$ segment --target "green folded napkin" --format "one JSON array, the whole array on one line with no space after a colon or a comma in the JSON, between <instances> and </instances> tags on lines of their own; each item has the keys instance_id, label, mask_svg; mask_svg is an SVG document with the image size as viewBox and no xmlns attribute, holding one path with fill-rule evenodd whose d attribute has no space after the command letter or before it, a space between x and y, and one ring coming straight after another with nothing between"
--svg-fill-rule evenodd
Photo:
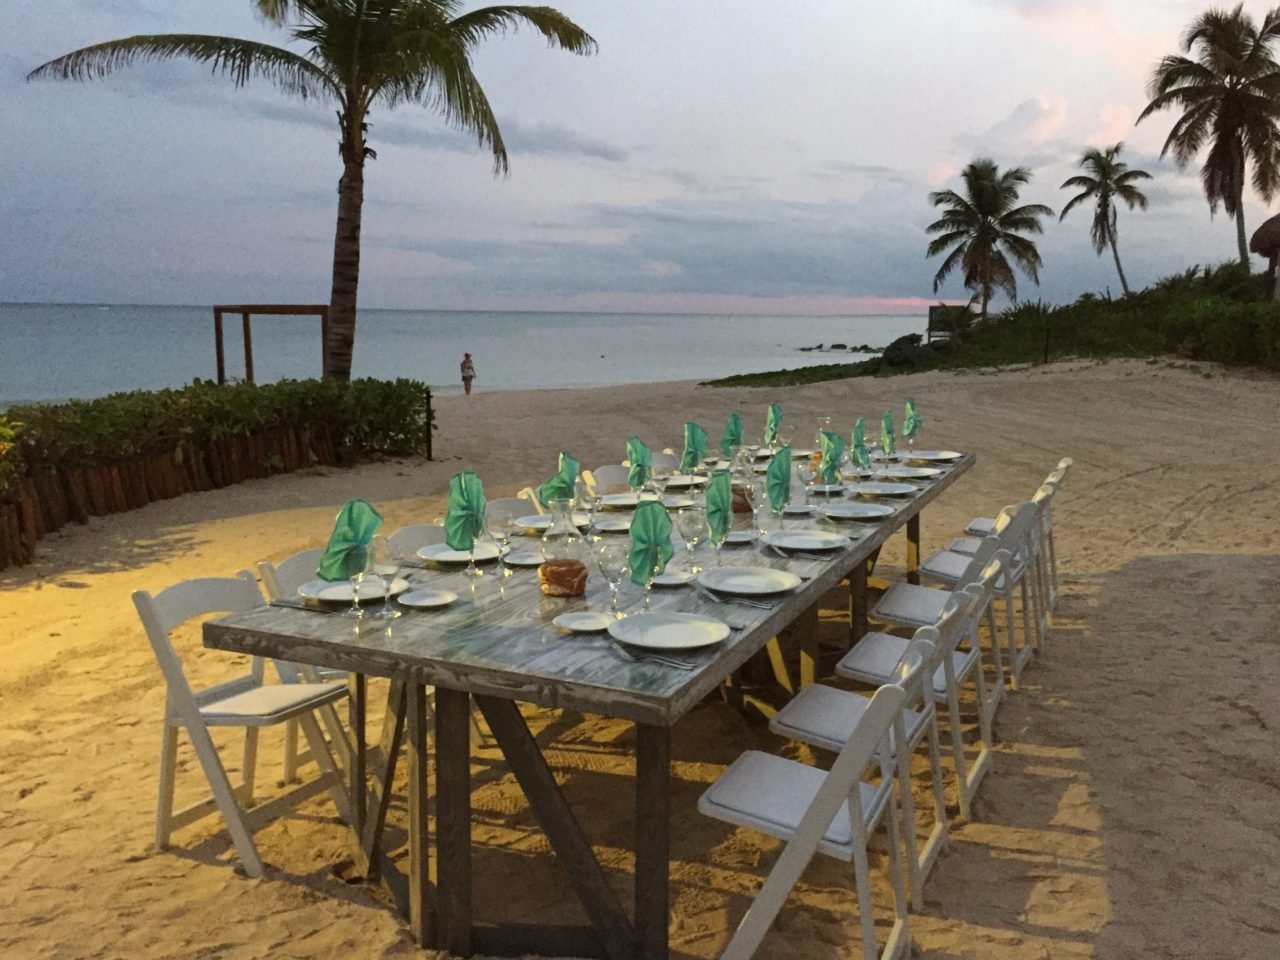
<instances>
[{"instance_id":1,"label":"green folded napkin","mask_svg":"<svg viewBox=\"0 0 1280 960\"><path fill-rule=\"evenodd\" d=\"M372 505L362 499L353 499L344 505L337 516L330 538L318 566L317 576L326 581L336 581L347 580L364 569L367 561L367 549L383 518Z\"/></svg>"},{"instance_id":2,"label":"green folded napkin","mask_svg":"<svg viewBox=\"0 0 1280 960\"><path fill-rule=\"evenodd\" d=\"M784 447L774 455L769 464L766 473L766 490L772 508L775 513L781 513L790 501L791 485L791 463L792 453L790 447Z\"/></svg>"},{"instance_id":3,"label":"green folded napkin","mask_svg":"<svg viewBox=\"0 0 1280 960\"><path fill-rule=\"evenodd\" d=\"M650 578L662 572L675 552L671 543L672 523L666 509L660 501L642 501L635 509L630 528L632 547L629 555L630 579L638 585L644 585Z\"/></svg>"},{"instance_id":4,"label":"green folded napkin","mask_svg":"<svg viewBox=\"0 0 1280 960\"><path fill-rule=\"evenodd\" d=\"M718 469L707 486L706 495L706 516L713 543L722 543L729 532L732 522L732 483L729 471Z\"/></svg>"},{"instance_id":5,"label":"green folded napkin","mask_svg":"<svg viewBox=\"0 0 1280 960\"><path fill-rule=\"evenodd\" d=\"M881 445L884 452L887 456L893 456L895 445L895 439L893 413L889 409L884 416L882 423L882 430Z\"/></svg>"},{"instance_id":6,"label":"green folded napkin","mask_svg":"<svg viewBox=\"0 0 1280 960\"><path fill-rule=\"evenodd\" d=\"M450 480L445 522L446 542L452 550L467 551L473 549L475 540L484 535L486 522L486 503L480 478L472 470L453 474Z\"/></svg>"},{"instance_id":7,"label":"green folded napkin","mask_svg":"<svg viewBox=\"0 0 1280 960\"><path fill-rule=\"evenodd\" d=\"M855 425L852 436L851 457L860 469L869 469L871 464L865 441L866 422L864 417L860 417Z\"/></svg>"},{"instance_id":8,"label":"green folded napkin","mask_svg":"<svg viewBox=\"0 0 1280 960\"><path fill-rule=\"evenodd\" d=\"M684 428L684 448L679 467L681 473L687 474L700 465L707 453L708 436L705 430L696 423L688 422Z\"/></svg>"},{"instance_id":9,"label":"green folded napkin","mask_svg":"<svg viewBox=\"0 0 1280 960\"><path fill-rule=\"evenodd\" d=\"M580 462L566 452L560 452L557 473L539 487L537 493L539 501L546 508L551 501L559 499L574 499L576 491L576 484L580 467Z\"/></svg>"},{"instance_id":10,"label":"green folded napkin","mask_svg":"<svg viewBox=\"0 0 1280 960\"><path fill-rule=\"evenodd\" d=\"M823 483L829 485L839 483L839 466L845 450L845 443L842 437L831 431L821 431L821 452L822 456L819 467L819 472Z\"/></svg>"},{"instance_id":11,"label":"green folded napkin","mask_svg":"<svg viewBox=\"0 0 1280 960\"><path fill-rule=\"evenodd\" d=\"M764 434L764 443L770 446L777 442L783 419L783 412L781 406L776 403L771 403L768 409Z\"/></svg>"},{"instance_id":12,"label":"green folded napkin","mask_svg":"<svg viewBox=\"0 0 1280 960\"><path fill-rule=\"evenodd\" d=\"M913 438L925 421L917 414L913 397L907 397L901 436L905 438Z\"/></svg>"},{"instance_id":13,"label":"green folded napkin","mask_svg":"<svg viewBox=\"0 0 1280 960\"><path fill-rule=\"evenodd\" d=\"M641 487L649 480L652 462L651 454L647 446L637 437L633 436L628 440L627 447L628 459L630 463L629 476L629 484L633 489Z\"/></svg>"},{"instance_id":14,"label":"green folded napkin","mask_svg":"<svg viewBox=\"0 0 1280 960\"><path fill-rule=\"evenodd\" d=\"M730 414L723 433L721 443L721 452L726 458L731 455L730 447L742 445L743 429L742 419L737 412Z\"/></svg>"}]
</instances>

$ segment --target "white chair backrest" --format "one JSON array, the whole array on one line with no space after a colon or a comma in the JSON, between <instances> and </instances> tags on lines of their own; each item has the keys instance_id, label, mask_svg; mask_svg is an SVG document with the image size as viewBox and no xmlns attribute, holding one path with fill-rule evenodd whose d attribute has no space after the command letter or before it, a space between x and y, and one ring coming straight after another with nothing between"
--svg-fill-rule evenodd
<instances>
[{"instance_id":1,"label":"white chair backrest","mask_svg":"<svg viewBox=\"0 0 1280 960\"><path fill-rule=\"evenodd\" d=\"M616 492L626 492L629 488L629 472L628 468L619 464L605 464L589 472L590 476L588 483L597 495L604 495Z\"/></svg>"},{"instance_id":2,"label":"white chair backrest","mask_svg":"<svg viewBox=\"0 0 1280 960\"><path fill-rule=\"evenodd\" d=\"M233 578L204 578L178 582L154 595L144 590L134 591L132 597L148 638L168 685L171 695L190 698L190 705L194 710L194 698L179 657L168 634L179 625L196 617L217 613L239 612L263 605L263 597L252 574L246 569ZM262 672L261 660L254 658L254 678L260 680Z\"/></svg>"},{"instance_id":3,"label":"white chair backrest","mask_svg":"<svg viewBox=\"0 0 1280 960\"><path fill-rule=\"evenodd\" d=\"M536 513L543 514L548 512L541 502L536 489L532 487L525 487L518 492L516 499L528 500Z\"/></svg>"},{"instance_id":4,"label":"white chair backrest","mask_svg":"<svg viewBox=\"0 0 1280 960\"><path fill-rule=\"evenodd\" d=\"M393 550L401 556L406 558L414 556L422 547L445 542L445 527L432 524L417 524L403 527L391 534L388 538Z\"/></svg>"},{"instance_id":5,"label":"white chair backrest","mask_svg":"<svg viewBox=\"0 0 1280 960\"><path fill-rule=\"evenodd\" d=\"M1005 549L1016 555L1029 544L1038 524L1040 507L1038 503L1030 501L1019 504L1007 506L997 516L994 534L1000 541L1001 549Z\"/></svg>"},{"instance_id":6,"label":"white chair backrest","mask_svg":"<svg viewBox=\"0 0 1280 960\"><path fill-rule=\"evenodd\" d=\"M936 658L939 663L954 652L965 635L971 631L979 613L978 606L981 588L976 589L972 583L955 591L949 599L940 618L933 626L920 628L915 635L934 644ZM993 567L998 572L1001 565L994 560L983 569L988 574Z\"/></svg>"},{"instance_id":7,"label":"white chair backrest","mask_svg":"<svg viewBox=\"0 0 1280 960\"><path fill-rule=\"evenodd\" d=\"M277 564L265 561L258 563L258 569L267 595L270 600L294 597L301 585L316 578L320 560L324 552L324 548L313 548L296 553Z\"/></svg>"},{"instance_id":8,"label":"white chair backrest","mask_svg":"<svg viewBox=\"0 0 1280 960\"><path fill-rule=\"evenodd\" d=\"M1001 537L993 534L983 538L974 552L967 566L956 584L956 590L961 589L970 583L976 582L981 576L982 572L999 550L1005 547Z\"/></svg>"},{"instance_id":9,"label":"white chair backrest","mask_svg":"<svg viewBox=\"0 0 1280 960\"><path fill-rule=\"evenodd\" d=\"M905 706L913 709L923 703L927 703L925 688L927 679L932 676L937 664L936 646L928 635L922 636L919 629L904 652L895 670L893 684L903 689L905 696Z\"/></svg>"}]
</instances>

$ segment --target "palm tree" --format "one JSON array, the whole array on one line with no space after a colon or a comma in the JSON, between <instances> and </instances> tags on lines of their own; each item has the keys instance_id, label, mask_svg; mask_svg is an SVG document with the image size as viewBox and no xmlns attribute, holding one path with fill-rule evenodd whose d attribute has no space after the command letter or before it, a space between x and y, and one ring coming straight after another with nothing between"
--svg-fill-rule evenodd
<instances>
[{"instance_id":1,"label":"palm tree","mask_svg":"<svg viewBox=\"0 0 1280 960\"><path fill-rule=\"evenodd\" d=\"M929 199L934 208L945 208L943 216L925 229L929 234L941 234L930 241L927 254L930 258L952 248L933 279L935 293L957 267L962 267L965 285L981 303L981 317L986 319L993 292L1002 290L1012 301L1018 298L1014 264L1037 285L1042 261L1035 243L1022 234L1042 234L1041 217L1054 215L1051 208L1037 204L1018 206L1020 188L1030 183L1031 173L1020 166L1001 172L992 160L983 158L970 163L961 174L965 187L964 195L948 190L931 193Z\"/></svg>"},{"instance_id":2,"label":"palm tree","mask_svg":"<svg viewBox=\"0 0 1280 960\"><path fill-rule=\"evenodd\" d=\"M1172 153L1180 169L1186 167L1208 146L1200 177L1212 214L1220 207L1236 219L1240 260L1247 266L1249 261L1243 205L1247 166L1253 166L1252 186L1269 203L1280 185L1280 69L1270 46L1280 35L1280 7L1268 12L1259 27L1240 5L1229 11L1214 8L1192 21L1180 43L1184 55L1167 55L1157 65L1147 86L1151 100L1138 119L1138 123L1160 110L1173 107L1183 111L1167 137L1160 156Z\"/></svg>"},{"instance_id":3,"label":"palm tree","mask_svg":"<svg viewBox=\"0 0 1280 960\"><path fill-rule=\"evenodd\" d=\"M508 157L498 123L469 60L480 40L528 25L543 35L549 44L582 55L596 51L595 40L566 16L550 7L498 5L461 13L459 0L252 0L268 23L288 28L289 38L306 46L303 54L256 41L219 36L178 34L136 36L92 45L66 54L33 70L27 78L97 79L139 61L185 59L207 64L240 87L252 79L264 79L289 96L336 105L339 127L339 150L344 170L339 183L325 377L349 379L355 331L365 161L376 156L366 138L374 106L390 109L413 103L434 110L455 127L475 135L479 144L492 150L495 175L507 173Z\"/></svg>"},{"instance_id":4,"label":"palm tree","mask_svg":"<svg viewBox=\"0 0 1280 960\"><path fill-rule=\"evenodd\" d=\"M1093 148L1086 150L1079 165L1088 171L1087 175L1074 176L1064 182L1061 189L1082 189L1081 193L1071 199L1061 212L1060 223L1074 207L1091 199L1095 201L1095 213L1091 230L1092 241L1099 257L1110 245L1124 295L1128 297L1130 290L1120 260L1117 243L1118 236L1116 198L1125 202L1131 208L1148 209L1148 199L1134 183L1140 180L1151 179L1150 173L1131 168L1118 158L1124 146L1118 143L1103 150Z\"/></svg>"}]
</instances>

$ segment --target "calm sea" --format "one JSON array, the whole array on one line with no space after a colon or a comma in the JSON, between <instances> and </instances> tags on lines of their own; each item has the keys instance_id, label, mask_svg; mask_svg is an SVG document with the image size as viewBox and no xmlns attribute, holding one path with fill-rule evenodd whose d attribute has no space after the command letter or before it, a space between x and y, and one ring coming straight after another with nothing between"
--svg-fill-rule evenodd
<instances>
[{"instance_id":1,"label":"calm sea","mask_svg":"<svg viewBox=\"0 0 1280 960\"><path fill-rule=\"evenodd\" d=\"M384 378L409 377L424 380L441 392L460 392L459 365L464 351L471 351L477 371L476 390L524 389L704 378L858 359L847 352L801 352L799 347L836 344L881 346L906 333L925 331L925 317L881 316L820 317L361 310L354 355L354 375ZM169 387L216 376L211 308L183 307L0 304L0 405L26 401L93 397L117 391ZM260 317L252 321L256 381L319 376L320 369L319 320L312 317ZM225 324L228 376L244 374L239 317Z\"/></svg>"}]
</instances>

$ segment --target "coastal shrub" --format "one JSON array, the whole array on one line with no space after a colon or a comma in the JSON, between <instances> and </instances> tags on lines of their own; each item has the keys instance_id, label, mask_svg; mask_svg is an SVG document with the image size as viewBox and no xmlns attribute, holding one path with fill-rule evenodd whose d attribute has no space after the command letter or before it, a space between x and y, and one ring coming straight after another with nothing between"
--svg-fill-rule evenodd
<instances>
[{"instance_id":1,"label":"coastal shrub","mask_svg":"<svg viewBox=\"0 0 1280 960\"><path fill-rule=\"evenodd\" d=\"M1204 298L1174 306L1165 316L1161 328L1168 348L1179 355L1190 359L1211 361L1228 365L1247 365L1280 368L1275 332L1280 324L1280 302L1271 301L1235 302L1221 298Z\"/></svg>"}]
</instances>

